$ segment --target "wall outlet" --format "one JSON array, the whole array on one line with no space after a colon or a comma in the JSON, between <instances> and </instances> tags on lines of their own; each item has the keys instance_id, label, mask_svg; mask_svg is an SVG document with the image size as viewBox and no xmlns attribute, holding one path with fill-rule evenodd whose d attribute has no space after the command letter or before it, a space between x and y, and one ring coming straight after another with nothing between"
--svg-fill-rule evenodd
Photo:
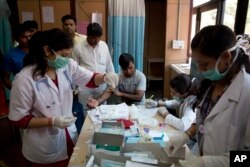
<instances>
[{"instance_id":1,"label":"wall outlet","mask_svg":"<svg viewBox=\"0 0 250 167\"><path fill-rule=\"evenodd\" d=\"M175 49L184 49L184 41L182 40L173 40L172 44L172 48Z\"/></svg>"}]
</instances>

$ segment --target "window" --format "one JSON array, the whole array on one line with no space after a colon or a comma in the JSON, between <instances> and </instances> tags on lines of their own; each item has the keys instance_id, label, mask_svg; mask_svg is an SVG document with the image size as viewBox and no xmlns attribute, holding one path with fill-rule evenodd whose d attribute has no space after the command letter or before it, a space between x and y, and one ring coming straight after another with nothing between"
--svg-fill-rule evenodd
<instances>
[{"instance_id":1,"label":"window","mask_svg":"<svg viewBox=\"0 0 250 167\"><path fill-rule=\"evenodd\" d=\"M204 12L201 13L201 17L200 28L201 30L204 26L205 27L209 25L215 25L216 23L216 17L217 9L212 9L214 10L211 10Z\"/></svg>"},{"instance_id":2,"label":"window","mask_svg":"<svg viewBox=\"0 0 250 167\"><path fill-rule=\"evenodd\" d=\"M225 9L224 15L224 19L223 24L226 25L232 29L234 29L235 19L236 12L237 6L237 0L226 0Z\"/></svg>"},{"instance_id":3,"label":"window","mask_svg":"<svg viewBox=\"0 0 250 167\"><path fill-rule=\"evenodd\" d=\"M246 22L245 27L245 31L244 31L246 34L250 34L250 11L249 13L250 7L250 2L248 5L248 9Z\"/></svg>"},{"instance_id":4,"label":"window","mask_svg":"<svg viewBox=\"0 0 250 167\"><path fill-rule=\"evenodd\" d=\"M193 7L195 7L205 3L211 0L193 0Z\"/></svg>"},{"instance_id":5,"label":"window","mask_svg":"<svg viewBox=\"0 0 250 167\"><path fill-rule=\"evenodd\" d=\"M195 14L193 15L192 16L192 20L191 33L191 37L190 35L191 40L192 40L195 34L195 30L196 26L195 28L196 24L196 19L197 15Z\"/></svg>"}]
</instances>

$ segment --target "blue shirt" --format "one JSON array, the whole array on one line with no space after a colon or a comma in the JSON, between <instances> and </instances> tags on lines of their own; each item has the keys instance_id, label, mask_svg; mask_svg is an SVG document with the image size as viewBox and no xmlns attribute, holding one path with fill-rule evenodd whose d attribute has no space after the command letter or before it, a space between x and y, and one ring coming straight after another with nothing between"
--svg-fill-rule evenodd
<instances>
[{"instance_id":1,"label":"blue shirt","mask_svg":"<svg viewBox=\"0 0 250 167\"><path fill-rule=\"evenodd\" d=\"M3 71L10 72L14 74L15 75L20 72L23 67L23 58L25 57L26 53L27 52L25 52L18 47L14 47L16 48L13 48L6 53L3 59Z\"/></svg>"}]
</instances>

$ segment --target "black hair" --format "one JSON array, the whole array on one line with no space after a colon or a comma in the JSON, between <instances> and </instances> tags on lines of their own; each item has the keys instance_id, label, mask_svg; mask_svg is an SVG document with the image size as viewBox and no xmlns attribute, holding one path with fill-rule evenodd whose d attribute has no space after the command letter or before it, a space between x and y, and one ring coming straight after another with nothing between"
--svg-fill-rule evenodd
<instances>
[{"instance_id":1,"label":"black hair","mask_svg":"<svg viewBox=\"0 0 250 167\"><path fill-rule=\"evenodd\" d=\"M87 36L95 36L99 37L102 36L103 30L102 32L102 27L97 23L90 23L87 27Z\"/></svg>"},{"instance_id":2,"label":"black hair","mask_svg":"<svg viewBox=\"0 0 250 167\"><path fill-rule=\"evenodd\" d=\"M27 31L31 32L31 28L25 24L19 24L15 26L12 28L12 35L15 40L18 40L18 37Z\"/></svg>"},{"instance_id":3,"label":"black hair","mask_svg":"<svg viewBox=\"0 0 250 167\"><path fill-rule=\"evenodd\" d=\"M62 23L63 23L67 20L71 19L72 20L76 23L76 18L73 16L69 14L65 15L61 18Z\"/></svg>"},{"instance_id":4,"label":"black hair","mask_svg":"<svg viewBox=\"0 0 250 167\"><path fill-rule=\"evenodd\" d=\"M119 65L121 66L122 70L126 70L129 66L129 64L131 61L134 65L134 59L132 55L128 53L122 53L119 58Z\"/></svg>"},{"instance_id":5,"label":"black hair","mask_svg":"<svg viewBox=\"0 0 250 167\"><path fill-rule=\"evenodd\" d=\"M236 44L236 37L232 30L226 26L222 25L216 25L214 26L208 26L199 31L192 40L191 45L191 49L193 50L197 50L202 54L206 55L206 56L218 58L224 51L232 47Z\"/></svg>"},{"instance_id":6,"label":"black hair","mask_svg":"<svg viewBox=\"0 0 250 167\"><path fill-rule=\"evenodd\" d=\"M196 34L191 43L191 49L197 51L205 56L210 57L214 57L212 58L218 59L221 54L225 51L235 46L237 41L236 40L236 36L234 32L228 27L224 25L215 25L213 26L209 26L205 27ZM230 81L234 75L240 71L242 65L244 65L247 73L250 73L250 63L249 58L242 49L237 48L236 50L230 52L234 56L235 56L238 50L238 57L229 71L227 76L224 78L229 81ZM200 101L203 95L213 82L207 79L204 79L201 83L201 85L198 93L197 96L198 101Z\"/></svg>"},{"instance_id":7,"label":"black hair","mask_svg":"<svg viewBox=\"0 0 250 167\"><path fill-rule=\"evenodd\" d=\"M23 22L23 26L24 25L28 27L30 27L30 29L38 29L38 23L34 20L27 20Z\"/></svg>"},{"instance_id":8,"label":"black hair","mask_svg":"<svg viewBox=\"0 0 250 167\"><path fill-rule=\"evenodd\" d=\"M46 57L43 46L47 46L55 51L72 48L73 46L73 42L70 36L62 30L57 28L56 28L45 31L39 31L32 36L29 43L29 50L28 54L24 57L24 67L30 65L36 65L36 67L33 74L33 78L34 78L38 75L44 76L46 72L47 66L47 62Z\"/></svg>"},{"instance_id":9,"label":"black hair","mask_svg":"<svg viewBox=\"0 0 250 167\"><path fill-rule=\"evenodd\" d=\"M225 51L235 46L236 42L236 36L234 32L228 27L224 25L212 25L214 26L209 26L205 27L196 34L191 43L191 49L193 50L197 50L197 51L205 56L212 57L218 59L221 54ZM249 57L241 50L239 50L239 53L236 61L231 69L231 73L237 73L240 69L241 66L244 65L246 69L247 72L250 73L250 64ZM234 57L236 53L236 50L232 51L231 52Z\"/></svg>"},{"instance_id":10,"label":"black hair","mask_svg":"<svg viewBox=\"0 0 250 167\"><path fill-rule=\"evenodd\" d=\"M188 95L195 95L198 89L199 83L198 85L198 80L194 78L193 79L190 75L182 74L178 74L180 75L176 75L172 80L171 78L170 85L173 90L174 88L174 90L182 95L188 93Z\"/></svg>"}]
</instances>

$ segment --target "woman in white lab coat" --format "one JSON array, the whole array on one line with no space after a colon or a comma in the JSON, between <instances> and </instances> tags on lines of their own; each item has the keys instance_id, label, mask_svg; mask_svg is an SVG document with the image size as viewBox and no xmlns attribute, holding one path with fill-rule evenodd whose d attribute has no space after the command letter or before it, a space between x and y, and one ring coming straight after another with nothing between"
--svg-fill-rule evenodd
<instances>
[{"instance_id":1,"label":"woman in white lab coat","mask_svg":"<svg viewBox=\"0 0 250 167\"><path fill-rule=\"evenodd\" d=\"M24 60L24 68L15 78L11 92L9 118L14 125L24 129L22 150L24 157L32 163L32 166L54 166L67 166L72 151L77 138L77 131L74 123L76 118L72 114L72 90L75 85L91 87L95 87L105 82L110 85L116 86L118 79L114 73L106 74L95 74L85 68L78 66L76 62L66 57L71 53L73 45L72 39L66 33L59 29L52 29L47 31L35 33L31 39L29 45L29 52Z\"/></svg>"},{"instance_id":2,"label":"woman in white lab coat","mask_svg":"<svg viewBox=\"0 0 250 167\"><path fill-rule=\"evenodd\" d=\"M191 43L192 54L192 58L198 66L200 71L206 79L202 82L200 92L198 96L196 124L195 123L186 131L178 136L171 137L167 145L170 154L174 154L189 138L197 133L199 150L199 156L191 156L184 161L180 162L182 166L189 167L223 167L229 166L229 157L230 151L250 150L250 114L249 110L250 88L250 76L249 47L249 38L245 38L241 36L236 37L230 28L223 25L207 26L196 34Z\"/></svg>"},{"instance_id":3,"label":"woman in white lab coat","mask_svg":"<svg viewBox=\"0 0 250 167\"><path fill-rule=\"evenodd\" d=\"M159 110L158 108L158 113L162 115L165 119L165 123L172 126L181 131L186 131L191 125L194 121L196 117L196 115L194 111L193 106L196 101L196 97L195 95L197 91L198 85L198 81L190 76L185 74L180 74L176 76L170 81L170 89L173 99L171 100L162 101L162 100L158 101L158 106L160 106ZM177 112L173 115L169 113L167 109L171 109ZM160 107L163 106L165 107Z\"/></svg>"}]
</instances>

